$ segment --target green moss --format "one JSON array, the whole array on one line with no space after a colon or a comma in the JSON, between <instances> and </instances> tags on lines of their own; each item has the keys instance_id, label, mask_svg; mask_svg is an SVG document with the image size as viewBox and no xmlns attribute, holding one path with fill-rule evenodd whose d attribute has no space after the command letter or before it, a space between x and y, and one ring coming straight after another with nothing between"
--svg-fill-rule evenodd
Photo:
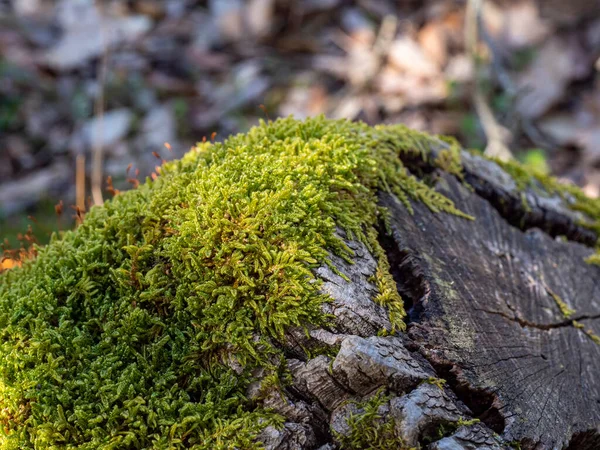
<instances>
[{"instance_id":1,"label":"green moss","mask_svg":"<svg viewBox=\"0 0 600 450\"><path fill-rule=\"evenodd\" d=\"M465 419L461 418L455 422L443 422L439 424L436 428L423 436L423 443L431 443L440 440L453 434L462 426L470 426L480 422L480 419L475 418L471 419Z\"/></svg>"},{"instance_id":2,"label":"green moss","mask_svg":"<svg viewBox=\"0 0 600 450\"><path fill-rule=\"evenodd\" d=\"M183 449L258 448L255 438L264 426L281 423L282 418L264 410L246 398L246 391L259 367L272 378L265 381L276 383L281 378L281 351L274 344L289 326L326 323L321 305L328 300L311 270L327 262L330 252L351 260L352 252L336 234L337 227L371 247L379 261L376 279L380 293L375 300L388 308L395 330L403 329L404 310L376 235L379 211L376 193L381 189L396 193L410 211L410 200L424 202L430 209L467 217L451 201L409 174L398 157L402 153L426 159L428 147L440 142L400 126L376 127L319 117L302 122L289 119L264 124L219 144L201 143L180 160L163 165L160 176L90 211L82 224L40 248L36 259L0 275L0 449L57 448L80 449Z\"/></svg>"},{"instance_id":3,"label":"green moss","mask_svg":"<svg viewBox=\"0 0 600 450\"><path fill-rule=\"evenodd\" d=\"M463 176L463 169L460 155L461 149L460 145L456 139L452 137L440 136L439 138L449 146L448 148L438 152L438 155L434 161L434 165L449 173L453 174L462 180Z\"/></svg>"},{"instance_id":4,"label":"green moss","mask_svg":"<svg viewBox=\"0 0 600 450\"><path fill-rule=\"evenodd\" d=\"M566 205L573 211L582 213L586 215L588 219L580 221L579 225L593 230L599 237L596 243L596 253L585 260L589 263L600 265L600 199L594 199L587 196L576 186L569 184L559 182L556 178L549 176L545 173L528 168L514 161L502 161L495 159L493 160L499 165L512 177L516 184L519 191L523 191L529 188L535 190L543 190L552 195L557 195L564 200ZM524 204L526 204L525 198L523 197Z\"/></svg>"},{"instance_id":5,"label":"green moss","mask_svg":"<svg viewBox=\"0 0 600 450\"><path fill-rule=\"evenodd\" d=\"M403 320L406 315L402 299L399 295L397 285L391 274L388 260L385 252L377 240L377 233L374 228L370 228L368 237L369 239L369 247L378 261L376 272L374 278L375 284L378 289L378 293L374 300L377 303L387 308L391 325L390 334L398 330L403 330L405 327Z\"/></svg>"},{"instance_id":6,"label":"green moss","mask_svg":"<svg viewBox=\"0 0 600 450\"><path fill-rule=\"evenodd\" d=\"M541 282L543 287L546 292L554 301L562 315L566 319L570 318L574 314L576 313L576 310L570 308L566 302L546 284L542 278Z\"/></svg>"},{"instance_id":7,"label":"green moss","mask_svg":"<svg viewBox=\"0 0 600 450\"><path fill-rule=\"evenodd\" d=\"M433 377L428 377L428 378L422 381L422 383L425 383L437 386L439 389L443 389L445 385L447 382L445 379Z\"/></svg>"},{"instance_id":8,"label":"green moss","mask_svg":"<svg viewBox=\"0 0 600 450\"><path fill-rule=\"evenodd\" d=\"M596 253L590 256L586 259L586 262L590 264L599 265L600 267L600 251L599 249Z\"/></svg>"},{"instance_id":9,"label":"green moss","mask_svg":"<svg viewBox=\"0 0 600 450\"><path fill-rule=\"evenodd\" d=\"M470 426L481 422L480 419L476 418L470 419L467 420L467 419L460 418L458 422L457 423L457 428L461 427L462 426Z\"/></svg>"},{"instance_id":10,"label":"green moss","mask_svg":"<svg viewBox=\"0 0 600 450\"><path fill-rule=\"evenodd\" d=\"M548 293L553 299L557 305L563 317L567 318L567 319L573 315L576 311L568 306L562 299L560 296L547 288L546 288Z\"/></svg>"},{"instance_id":11,"label":"green moss","mask_svg":"<svg viewBox=\"0 0 600 450\"><path fill-rule=\"evenodd\" d=\"M348 426L350 431L347 435L343 435L333 432L334 436L340 443L343 450L409 450L399 435L397 435L395 422L392 416L383 414L382 408L390 401L391 396L386 396L381 390L364 402L354 402L358 409L358 413L350 415L346 420Z\"/></svg>"},{"instance_id":12,"label":"green moss","mask_svg":"<svg viewBox=\"0 0 600 450\"><path fill-rule=\"evenodd\" d=\"M595 343L599 345L600 345L600 337L596 334L590 329L586 329L584 325L576 320L572 320L572 325L576 328L580 330L587 336Z\"/></svg>"}]
</instances>

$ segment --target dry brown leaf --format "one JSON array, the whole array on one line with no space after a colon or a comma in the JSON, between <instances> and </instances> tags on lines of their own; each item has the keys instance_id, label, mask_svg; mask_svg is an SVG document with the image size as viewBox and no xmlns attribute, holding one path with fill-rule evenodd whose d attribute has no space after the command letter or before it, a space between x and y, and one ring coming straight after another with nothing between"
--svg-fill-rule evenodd
<instances>
[{"instance_id":1,"label":"dry brown leaf","mask_svg":"<svg viewBox=\"0 0 600 450\"><path fill-rule=\"evenodd\" d=\"M433 59L428 56L422 49L417 42L407 36L401 36L393 42L390 48L388 61L399 70L405 73L413 76L422 78L429 77L429 78L438 76L440 72L439 68Z\"/></svg>"},{"instance_id":2,"label":"dry brown leaf","mask_svg":"<svg viewBox=\"0 0 600 450\"><path fill-rule=\"evenodd\" d=\"M446 34L442 24L436 20L428 23L423 27L419 31L417 39L424 52L440 67L445 65L448 57L446 43Z\"/></svg>"},{"instance_id":3,"label":"dry brown leaf","mask_svg":"<svg viewBox=\"0 0 600 450\"><path fill-rule=\"evenodd\" d=\"M303 119L309 116L313 116L326 112L328 99L326 88L315 80L310 75L304 77L300 76L297 84L289 89L285 98L279 107L279 114L285 117L291 115L299 119Z\"/></svg>"},{"instance_id":4,"label":"dry brown leaf","mask_svg":"<svg viewBox=\"0 0 600 450\"><path fill-rule=\"evenodd\" d=\"M376 85L380 94L385 95L390 95L401 96L406 104L411 105L418 105L438 102L447 97L447 85L442 77L426 78L415 76L409 73L402 73L392 67L388 66L381 71L376 80Z\"/></svg>"}]
</instances>

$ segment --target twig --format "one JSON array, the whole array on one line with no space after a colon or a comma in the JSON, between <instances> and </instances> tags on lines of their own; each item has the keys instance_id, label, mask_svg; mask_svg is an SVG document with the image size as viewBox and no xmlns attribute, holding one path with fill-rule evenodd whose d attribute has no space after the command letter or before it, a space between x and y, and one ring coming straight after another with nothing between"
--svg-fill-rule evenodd
<instances>
[{"instance_id":1,"label":"twig","mask_svg":"<svg viewBox=\"0 0 600 450\"><path fill-rule=\"evenodd\" d=\"M491 109L485 100L479 80L478 73L478 69L479 65L478 56L479 32L483 0L468 0L466 9L465 22L465 42L466 48L472 59L475 69L475 76L473 94L473 100L474 106L481 123L488 142L485 151L486 155L498 158L502 160L509 160L513 157L511 152L506 144L510 137L510 132L499 124L496 120Z\"/></svg>"},{"instance_id":2,"label":"twig","mask_svg":"<svg viewBox=\"0 0 600 450\"><path fill-rule=\"evenodd\" d=\"M85 154L78 154L76 158L76 206L81 210L85 210L85 181L86 177L85 170ZM61 210L62 213L62 207Z\"/></svg>"},{"instance_id":3,"label":"twig","mask_svg":"<svg viewBox=\"0 0 600 450\"><path fill-rule=\"evenodd\" d=\"M108 55L108 46L106 40L105 30L101 5L97 1L100 27L99 31L102 39L102 44L104 49L100 65L100 71L98 79L99 90L95 101L94 112L97 119L97 127L93 134L93 154L91 183L92 197L95 205L101 205L104 203L102 193L103 165L103 137L104 95L104 87L106 78Z\"/></svg>"}]
</instances>

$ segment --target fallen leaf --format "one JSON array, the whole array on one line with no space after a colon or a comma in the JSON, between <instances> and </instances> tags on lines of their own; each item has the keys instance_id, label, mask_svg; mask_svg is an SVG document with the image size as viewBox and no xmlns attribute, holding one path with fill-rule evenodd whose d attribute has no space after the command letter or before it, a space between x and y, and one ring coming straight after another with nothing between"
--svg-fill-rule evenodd
<instances>
[{"instance_id":1,"label":"fallen leaf","mask_svg":"<svg viewBox=\"0 0 600 450\"><path fill-rule=\"evenodd\" d=\"M11 268L20 266L21 265L18 261L8 258L4 258L0 263L0 271L11 269Z\"/></svg>"},{"instance_id":2,"label":"fallen leaf","mask_svg":"<svg viewBox=\"0 0 600 450\"><path fill-rule=\"evenodd\" d=\"M246 21L250 32L256 37L261 38L269 34L273 23L273 19L275 4L275 0L250 0L246 7Z\"/></svg>"},{"instance_id":3,"label":"fallen leaf","mask_svg":"<svg viewBox=\"0 0 600 450\"><path fill-rule=\"evenodd\" d=\"M407 36L402 36L393 42L390 48L388 60L394 67L403 72L418 77L434 77L439 75L439 68L433 59L428 56L414 40Z\"/></svg>"},{"instance_id":4,"label":"fallen leaf","mask_svg":"<svg viewBox=\"0 0 600 450\"><path fill-rule=\"evenodd\" d=\"M418 35L418 42L424 51L432 60L436 62L439 67L442 67L446 64L448 57L446 34L443 26L444 25L437 21L431 21L419 30Z\"/></svg>"},{"instance_id":5,"label":"fallen leaf","mask_svg":"<svg viewBox=\"0 0 600 450\"><path fill-rule=\"evenodd\" d=\"M485 2L482 11L482 19L486 30L503 50L512 50L536 46L549 36L554 30L552 25L546 20L541 17L537 3L532 0L524 0L517 2L513 2L501 7L491 2Z\"/></svg>"}]
</instances>

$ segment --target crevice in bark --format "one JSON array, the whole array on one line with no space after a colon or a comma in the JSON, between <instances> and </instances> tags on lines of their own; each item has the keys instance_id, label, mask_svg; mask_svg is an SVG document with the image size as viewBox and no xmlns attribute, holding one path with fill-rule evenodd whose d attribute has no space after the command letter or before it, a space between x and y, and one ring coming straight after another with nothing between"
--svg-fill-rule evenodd
<instances>
[{"instance_id":1,"label":"crevice in bark","mask_svg":"<svg viewBox=\"0 0 600 450\"><path fill-rule=\"evenodd\" d=\"M478 311L485 312L483 313L498 315L508 320L516 322L523 327L535 328L542 330L548 330L566 327L573 326L573 321L578 321L590 319L600 319L600 314L594 315L581 315L566 319L560 322L549 324L540 324L529 321L518 316L511 316L502 312L483 309L475 309Z\"/></svg>"},{"instance_id":2,"label":"crevice in bark","mask_svg":"<svg viewBox=\"0 0 600 450\"><path fill-rule=\"evenodd\" d=\"M381 225L378 235L379 242L385 252L389 262L391 274L396 282L398 290L404 301L407 314L406 323L417 322L422 312L423 299L429 295L430 288L416 256L409 250L400 248L394 238ZM505 422L497 408L493 406L494 400L494 395L478 389L474 389L458 379L456 373L452 370L455 366L448 362L440 363L427 358L439 376L447 381L448 386L465 405L473 412L474 416L495 432L501 434L505 426Z\"/></svg>"},{"instance_id":3,"label":"crevice in bark","mask_svg":"<svg viewBox=\"0 0 600 450\"><path fill-rule=\"evenodd\" d=\"M503 433L505 426L505 420L496 406L494 406L495 396L484 390L474 388L464 381L460 379L456 372L461 370L451 363L446 361L437 361L431 358L427 358L440 377L446 380L448 387L452 390L459 400L467 406L472 412L474 417L478 419L499 435Z\"/></svg>"},{"instance_id":4,"label":"crevice in bark","mask_svg":"<svg viewBox=\"0 0 600 450\"><path fill-rule=\"evenodd\" d=\"M378 232L378 239L379 243L385 252L390 266L390 272L396 283L398 291L403 300L407 316L405 320L407 324L418 321L422 311L422 307L423 299L429 295L430 290L429 285L425 278L416 256L408 250L400 248L392 236L387 232L381 223Z\"/></svg>"},{"instance_id":5,"label":"crevice in bark","mask_svg":"<svg viewBox=\"0 0 600 450\"><path fill-rule=\"evenodd\" d=\"M597 450L600 446L600 429L596 428L583 432L574 434L571 440L565 450Z\"/></svg>"},{"instance_id":6,"label":"crevice in bark","mask_svg":"<svg viewBox=\"0 0 600 450\"><path fill-rule=\"evenodd\" d=\"M392 235L386 231L384 227L380 225L378 240L385 252L389 262L391 274L396 282L397 288L405 303L405 308L407 312L407 324L419 321L423 308L423 301L430 293L430 287L416 255L408 249L401 249ZM505 426L504 418L493 404L495 399L494 395L479 389L475 389L459 379L454 370L455 366L449 362L441 363L423 355L431 364L439 376L447 381L448 386L463 403L473 412L474 416L480 420L496 433L501 434Z\"/></svg>"},{"instance_id":7,"label":"crevice in bark","mask_svg":"<svg viewBox=\"0 0 600 450\"><path fill-rule=\"evenodd\" d=\"M573 218L566 215L539 205L528 205L524 199L525 193L511 192L499 188L483 178L476 172L471 171L465 166L464 171L464 179L458 181L468 184L476 193L480 197L493 206L508 223L524 231L534 228L538 228L554 238L558 236L565 236L568 240L578 242L590 247L595 247L598 237L595 232L577 223ZM421 177L435 175L439 170L433 164L415 156L403 156L402 161L409 170Z\"/></svg>"},{"instance_id":8,"label":"crevice in bark","mask_svg":"<svg viewBox=\"0 0 600 450\"><path fill-rule=\"evenodd\" d=\"M596 233L574 222L571 218L554 211L535 205L527 205L524 197L519 197L500 191L476 175L466 172L464 181L474 189L477 195L492 205L508 223L524 231L534 228L538 228L554 238L558 236L565 236L568 240L577 242L593 248L597 240Z\"/></svg>"}]
</instances>

